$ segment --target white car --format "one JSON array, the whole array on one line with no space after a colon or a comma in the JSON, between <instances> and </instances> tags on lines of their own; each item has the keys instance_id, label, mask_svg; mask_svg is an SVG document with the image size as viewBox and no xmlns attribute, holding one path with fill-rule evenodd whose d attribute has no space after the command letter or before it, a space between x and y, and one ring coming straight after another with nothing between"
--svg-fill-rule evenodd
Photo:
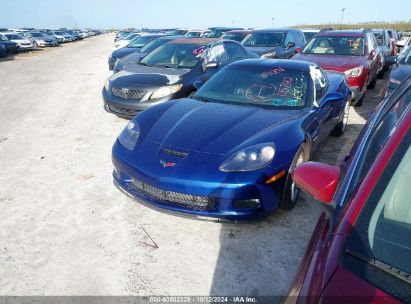
<instances>
[{"instance_id":1,"label":"white car","mask_svg":"<svg viewBox=\"0 0 411 304\"><path fill-rule=\"evenodd\" d=\"M66 40L63 35L56 33L58 32L53 31L49 31L48 30L47 35L54 37L59 43L62 43L66 41Z\"/></svg>"},{"instance_id":2,"label":"white car","mask_svg":"<svg viewBox=\"0 0 411 304\"><path fill-rule=\"evenodd\" d=\"M126 46L133 40L147 33L132 33L130 34L121 40L116 41L114 45L114 50L116 50L122 48Z\"/></svg>"},{"instance_id":3,"label":"white car","mask_svg":"<svg viewBox=\"0 0 411 304\"><path fill-rule=\"evenodd\" d=\"M20 50L30 50L34 48L33 43L28 39L19 34L15 33L3 33L5 34L1 34L9 39L7 40L14 42L18 44L20 48Z\"/></svg>"}]
</instances>

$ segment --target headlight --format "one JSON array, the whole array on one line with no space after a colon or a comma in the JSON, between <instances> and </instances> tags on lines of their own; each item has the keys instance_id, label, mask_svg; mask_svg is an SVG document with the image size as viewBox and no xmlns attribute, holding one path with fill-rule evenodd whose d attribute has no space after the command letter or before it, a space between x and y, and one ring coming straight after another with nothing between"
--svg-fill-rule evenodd
<instances>
[{"instance_id":1,"label":"headlight","mask_svg":"<svg viewBox=\"0 0 411 304\"><path fill-rule=\"evenodd\" d=\"M118 139L122 146L129 150L133 150L135 146L137 143L140 133L140 129L139 125L133 122L130 122L123 130L118 137Z\"/></svg>"},{"instance_id":2,"label":"headlight","mask_svg":"<svg viewBox=\"0 0 411 304\"><path fill-rule=\"evenodd\" d=\"M351 78L353 77L357 77L361 75L362 74L363 68L362 66L358 66L358 67L348 70L344 72L347 77Z\"/></svg>"},{"instance_id":3,"label":"headlight","mask_svg":"<svg viewBox=\"0 0 411 304\"><path fill-rule=\"evenodd\" d=\"M401 81L397 79L393 78L390 78L389 81L390 82L396 85L400 85L401 83Z\"/></svg>"},{"instance_id":4,"label":"headlight","mask_svg":"<svg viewBox=\"0 0 411 304\"><path fill-rule=\"evenodd\" d=\"M109 91L110 81L108 77L105 82L104 87L106 91Z\"/></svg>"},{"instance_id":5,"label":"headlight","mask_svg":"<svg viewBox=\"0 0 411 304\"><path fill-rule=\"evenodd\" d=\"M265 167L270 164L274 157L275 153L275 147L273 143L263 143L246 148L238 152L230 157L219 167L220 171L227 172L252 171L257 170Z\"/></svg>"},{"instance_id":6,"label":"headlight","mask_svg":"<svg viewBox=\"0 0 411 304\"><path fill-rule=\"evenodd\" d=\"M270 52L272 53L265 54L260 57L262 58L274 58L275 57L277 53L275 52Z\"/></svg>"},{"instance_id":7,"label":"headlight","mask_svg":"<svg viewBox=\"0 0 411 304\"><path fill-rule=\"evenodd\" d=\"M155 90L151 96L150 99L158 99L163 97L168 96L181 90L182 86L183 86L182 84L178 84L178 85L167 86L161 87L160 88Z\"/></svg>"}]
</instances>

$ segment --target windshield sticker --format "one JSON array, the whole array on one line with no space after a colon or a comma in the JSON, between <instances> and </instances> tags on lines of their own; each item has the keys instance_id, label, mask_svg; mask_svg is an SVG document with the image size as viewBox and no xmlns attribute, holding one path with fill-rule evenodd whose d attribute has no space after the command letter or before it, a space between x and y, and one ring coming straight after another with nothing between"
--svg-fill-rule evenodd
<instances>
[{"instance_id":1,"label":"windshield sticker","mask_svg":"<svg viewBox=\"0 0 411 304\"><path fill-rule=\"evenodd\" d=\"M285 71L283 68L279 67L277 68L275 68L268 71L260 74L261 77L264 78L264 79L269 77L270 76L271 76L281 73Z\"/></svg>"},{"instance_id":2,"label":"windshield sticker","mask_svg":"<svg viewBox=\"0 0 411 304\"><path fill-rule=\"evenodd\" d=\"M264 102L262 103L268 102L272 100L272 96L275 95L276 90L277 90L276 86L275 86L271 84L255 84L248 88L246 92L246 97L250 100L257 102Z\"/></svg>"}]
</instances>

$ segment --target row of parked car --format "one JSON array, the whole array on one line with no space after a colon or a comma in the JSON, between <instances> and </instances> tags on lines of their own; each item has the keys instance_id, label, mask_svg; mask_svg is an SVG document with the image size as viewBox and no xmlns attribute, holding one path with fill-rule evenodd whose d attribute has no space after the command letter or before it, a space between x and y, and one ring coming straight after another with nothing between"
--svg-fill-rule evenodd
<instances>
[{"instance_id":1,"label":"row of parked car","mask_svg":"<svg viewBox=\"0 0 411 304\"><path fill-rule=\"evenodd\" d=\"M294 29L266 29L250 31L240 42L231 39L192 37L170 33L137 33L128 44L112 53L108 64L115 72L106 82L103 89L104 106L107 111L131 120L119 135L112 148L113 181L120 191L141 203L158 210L210 220L245 221L266 217L279 207L288 210L296 205L301 188L323 204L324 212L320 218L289 293L286 303L382 302L392 303L411 302L411 259L403 258L411 255L411 211L409 186L411 159L411 48L405 46L399 56L387 30L317 31L308 41L302 31ZM360 106L366 88L374 88L377 79L393 66L389 79L386 97L372 113L349 154L338 167L312 162L315 152L328 135L341 136L347 127L351 104ZM241 30L227 31L224 35L235 35Z\"/></svg>"},{"instance_id":2,"label":"row of parked car","mask_svg":"<svg viewBox=\"0 0 411 304\"><path fill-rule=\"evenodd\" d=\"M15 54L22 51L26 51L46 47L54 47L59 45L62 43L72 42L103 33L105 31L95 30L52 30L48 29L44 30L34 29L16 29L2 28L0 31L0 57L4 57L9 53Z\"/></svg>"}]
</instances>

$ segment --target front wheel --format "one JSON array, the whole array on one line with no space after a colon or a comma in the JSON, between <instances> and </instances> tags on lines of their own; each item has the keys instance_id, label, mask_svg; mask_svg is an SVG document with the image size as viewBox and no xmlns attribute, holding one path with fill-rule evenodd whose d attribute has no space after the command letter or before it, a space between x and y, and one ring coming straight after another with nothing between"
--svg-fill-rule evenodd
<instances>
[{"instance_id":1,"label":"front wheel","mask_svg":"<svg viewBox=\"0 0 411 304\"><path fill-rule=\"evenodd\" d=\"M377 81L377 77L373 77L375 78L369 83L368 88L370 89L374 89L376 86Z\"/></svg>"},{"instance_id":2,"label":"front wheel","mask_svg":"<svg viewBox=\"0 0 411 304\"><path fill-rule=\"evenodd\" d=\"M34 48L38 48L38 44L35 40L33 43Z\"/></svg>"},{"instance_id":3,"label":"front wheel","mask_svg":"<svg viewBox=\"0 0 411 304\"><path fill-rule=\"evenodd\" d=\"M280 203L280 208L287 210L290 210L294 208L297 202L299 196L300 190L296 183L292 180L291 175L294 169L299 165L304 162L308 161L309 155L308 151L305 147L305 144L302 144L297 151L289 168L283 193Z\"/></svg>"}]
</instances>

